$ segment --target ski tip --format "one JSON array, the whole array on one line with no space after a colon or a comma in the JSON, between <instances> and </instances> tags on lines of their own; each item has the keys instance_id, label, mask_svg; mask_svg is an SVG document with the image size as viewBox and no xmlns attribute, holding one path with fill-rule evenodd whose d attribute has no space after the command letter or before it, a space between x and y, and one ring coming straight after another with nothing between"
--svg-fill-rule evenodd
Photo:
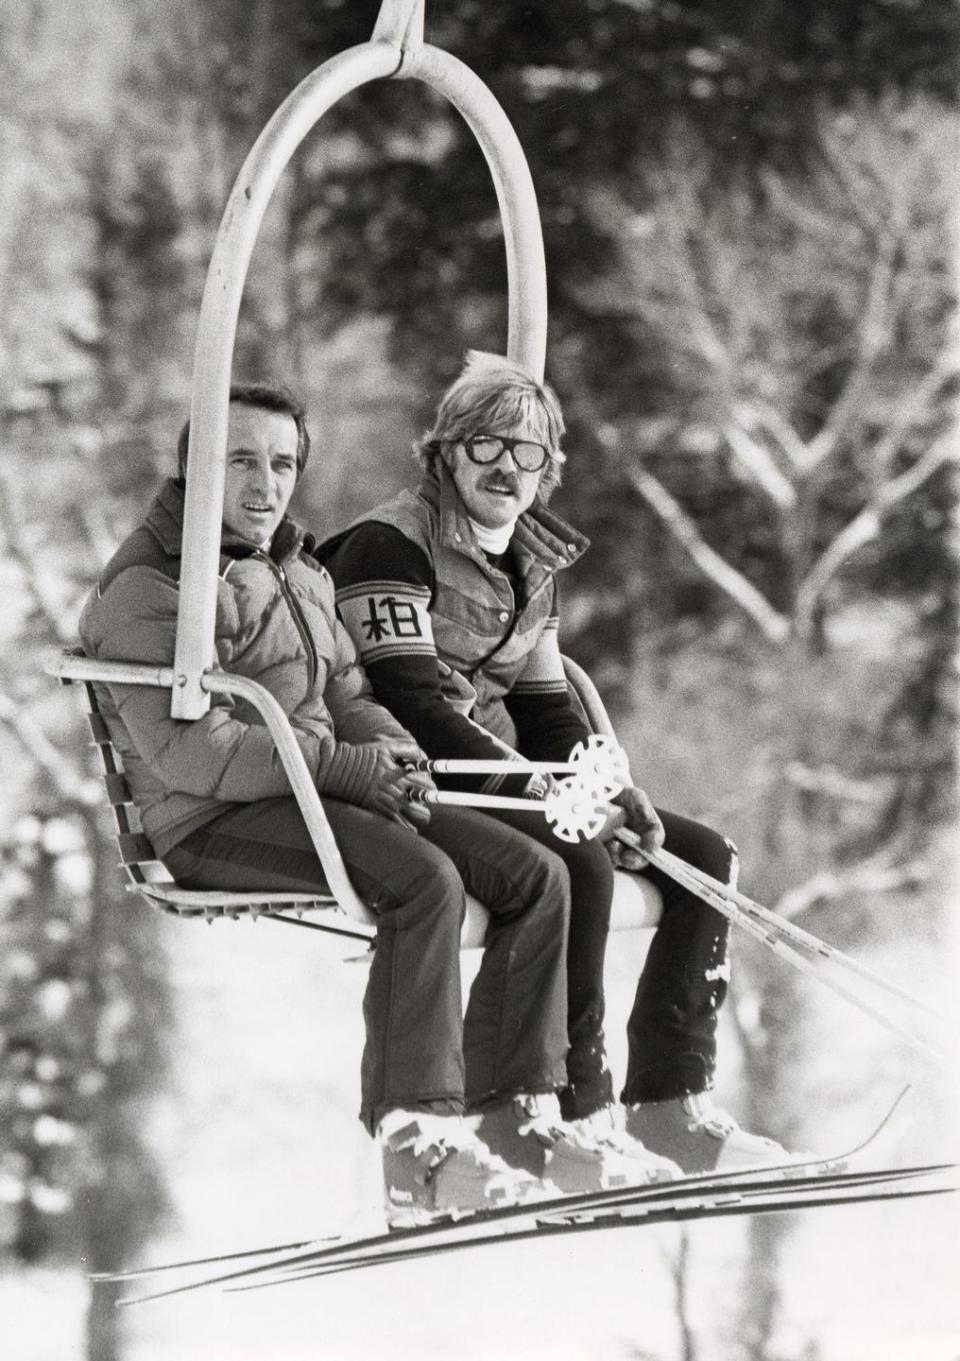
<instances>
[{"instance_id":1,"label":"ski tip","mask_svg":"<svg viewBox=\"0 0 960 1361\"><path fill-rule=\"evenodd\" d=\"M221 1264L309 1249L323 1245L330 1245L344 1242L344 1234L328 1234L298 1241L248 1249L233 1252L109 1272L104 1271L87 1273L86 1278L91 1284L118 1283L199 1267Z\"/></svg>"}]
</instances>

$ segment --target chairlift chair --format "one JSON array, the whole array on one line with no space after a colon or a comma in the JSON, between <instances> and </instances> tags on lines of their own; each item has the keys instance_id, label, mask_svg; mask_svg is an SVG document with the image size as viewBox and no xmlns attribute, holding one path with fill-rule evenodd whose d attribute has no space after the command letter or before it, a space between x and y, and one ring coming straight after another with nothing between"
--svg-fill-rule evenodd
<instances>
[{"instance_id":1,"label":"chairlift chair","mask_svg":"<svg viewBox=\"0 0 960 1361\"><path fill-rule=\"evenodd\" d=\"M94 661L70 650L50 663L46 670L65 683L80 683L94 742L99 752L123 866L131 889L155 906L183 917L300 919L305 911L318 928L373 941L377 922L351 884L318 795L285 714L266 688L251 680L215 668L214 625L232 360L241 298L252 252L270 198L291 156L327 110L353 90L376 79L417 79L446 97L467 121L486 157L498 196L506 250L508 283L508 355L542 378L546 343L546 281L543 243L536 198L523 151L505 113L482 81L459 60L424 41L424 0L383 0L371 39L328 60L295 88L263 129L242 167L230 195L215 242L201 304L194 362L177 635L172 667L157 667L124 660ZM161 686L171 691L171 716L189 721L204 716L214 693L238 694L257 709L274 740L331 889L328 897L180 889L160 863L133 810L122 767L98 707L95 683ZM663 907L658 889L645 879L617 871L612 929L655 927ZM565 658L568 681L594 731L612 735L612 727L596 689L580 667ZM486 910L471 898L462 936L464 948L484 943Z\"/></svg>"}]
</instances>

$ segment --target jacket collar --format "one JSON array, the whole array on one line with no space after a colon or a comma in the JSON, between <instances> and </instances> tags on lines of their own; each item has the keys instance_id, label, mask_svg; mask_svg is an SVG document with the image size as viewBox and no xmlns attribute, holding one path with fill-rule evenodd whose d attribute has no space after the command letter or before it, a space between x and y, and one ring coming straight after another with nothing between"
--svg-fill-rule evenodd
<instances>
[{"instance_id":1,"label":"jacket collar","mask_svg":"<svg viewBox=\"0 0 960 1361\"><path fill-rule=\"evenodd\" d=\"M581 556L589 546L589 540L549 508L538 498L518 519L511 542L520 567L525 574L528 566L536 565L551 572L564 568ZM425 476L418 490L419 494L438 514L440 540L445 546L470 556L480 554L465 508L452 475L446 465L438 458Z\"/></svg>"},{"instance_id":2,"label":"jacket collar","mask_svg":"<svg viewBox=\"0 0 960 1361\"><path fill-rule=\"evenodd\" d=\"M185 500L185 483L181 478L165 480L146 516L145 524L167 556L175 558L181 557ZM309 550L314 541L291 517L284 516L274 534L269 555L275 562L284 563L297 553L302 546ZM225 536L222 541L222 550L230 557L245 556L255 551L251 546Z\"/></svg>"}]
</instances>

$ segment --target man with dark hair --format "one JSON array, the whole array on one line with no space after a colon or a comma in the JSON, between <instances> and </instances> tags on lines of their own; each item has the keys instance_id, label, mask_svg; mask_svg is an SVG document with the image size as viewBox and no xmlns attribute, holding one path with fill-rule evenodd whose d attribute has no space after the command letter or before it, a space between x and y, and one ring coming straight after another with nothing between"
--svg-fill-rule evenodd
<instances>
[{"instance_id":1,"label":"man with dark hair","mask_svg":"<svg viewBox=\"0 0 960 1361\"><path fill-rule=\"evenodd\" d=\"M379 700L397 716L430 757L491 758L513 750L532 760L561 761L589 734L569 695L558 643L558 574L585 551L588 541L549 509L545 501L560 479L564 425L554 392L503 356L470 353L464 370L442 397L433 428L416 448L424 472L418 487L368 511L319 550L336 583L338 606ZM687 1172L781 1162L788 1157L778 1144L746 1132L708 1100L715 1071L717 1014L727 991L727 920L657 870L644 870L661 890L665 908L641 975L628 1025L629 1057L621 1103L616 1105L605 1053L603 971L616 861L636 870L646 862L609 837L623 823L651 850L661 845L718 880L734 882L736 850L723 836L684 817L655 810L643 790L630 787L615 798L603 839L570 845L554 838L545 823L519 813L489 810L488 816L516 828L563 860L571 880L571 912L568 957L568 1081L559 1108L583 1133L656 1170L667 1158ZM516 1100L484 1115L480 1136L507 1160L535 1167L528 1106ZM460 786L520 794L528 780L521 776L461 777Z\"/></svg>"},{"instance_id":2,"label":"man with dark hair","mask_svg":"<svg viewBox=\"0 0 960 1361\"><path fill-rule=\"evenodd\" d=\"M361 1070L362 1120L382 1150L390 1222L516 1201L544 1188L544 1182L506 1166L478 1138L463 1112L519 1095L551 1093L565 1083L564 963L569 893L564 867L527 838L468 809L438 807L432 812L408 799L429 777L407 772L401 760L421 753L409 735L373 697L348 635L336 617L332 581L311 554L313 543L285 513L310 448L302 408L286 390L259 384L231 389L215 643L221 668L260 681L282 706L314 780L349 876L379 921L365 999L366 1041ZM189 723L170 718L168 693L153 687L103 686L102 706L146 833L179 884L195 889L327 891L324 874L281 762L260 716L243 702L217 696L205 716ZM79 632L89 656L170 666L174 655L185 488L180 478L164 483L144 522L118 549L83 611ZM582 1141L555 1145L547 1176L563 1191L636 1183L633 1169ZM482 898L492 913L484 953L464 1019L461 1004L459 949L466 890ZM188 437L180 440L182 472Z\"/></svg>"},{"instance_id":3,"label":"man with dark hair","mask_svg":"<svg viewBox=\"0 0 960 1361\"><path fill-rule=\"evenodd\" d=\"M290 416L296 428L296 462L298 479L304 471L310 451L310 437L306 422L306 410L298 398L285 386L279 383L262 381L257 383L235 384L230 387L230 407L245 406ZM190 421L186 420L182 428L177 443L178 470L180 478L185 478L189 445Z\"/></svg>"}]
</instances>

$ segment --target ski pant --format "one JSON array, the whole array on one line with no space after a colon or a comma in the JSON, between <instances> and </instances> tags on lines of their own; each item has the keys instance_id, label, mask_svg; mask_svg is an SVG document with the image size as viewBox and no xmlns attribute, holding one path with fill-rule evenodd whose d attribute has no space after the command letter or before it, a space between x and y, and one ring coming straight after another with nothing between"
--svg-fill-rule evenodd
<instances>
[{"instance_id":1,"label":"ski pant","mask_svg":"<svg viewBox=\"0 0 960 1361\"><path fill-rule=\"evenodd\" d=\"M628 1067L621 1099L629 1103L660 1101L710 1088L715 1070L717 1015L728 990L728 920L652 866L642 872L656 884L663 896L663 913L646 958L627 1025ZM560 1096L562 1114L567 1120L585 1117L614 1099L604 1040L604 963L613 891L613 869L607 849L596 840L570 844L557 839L545 819L520 811L490 810L489 817L518 828L562 858L570 875L571 901L567 967L569 1048L567 1056L568 1084ZM736 850L723 836L692 820L658 809L665 831L665 849L726 884L734 882Z\"/></svg>"},{"instance_id":2,"label":"ski pant","mask_svg":"<svg viewBox=\"0 0 960 1361\"><path fill-rule=\"evenodd\" d=\"M726 997L729 980L729 920L652 865L642 872L661 890L663 913L650 945L627 1025L628 1049L627 1073L621 1099L628 1104L662 1101L711 1088L716 1068L716 1034L718 1013ZM658 809L667 836L663 848L725 885L734 886L738 867L737 850L731 841L700 823Z\"/></svg>"},{"instance_id":3,"label":"ski pant","mask_svg":"<svg viewBox=\"0 0 960 1361\"><path fill-rule=\"evenodd\" d=\"M378 815L334 799L322 802L353 886L377 917L377 934L363 1006L367 1033L361 1067L361 1120L372 1134L383 1115L394 1109L456 1113L505 1100L516 1094L553 1092L566 1085L566 955L570 881L561 861L528 838L469 809L434 807L429 824L418 832ZM234 806L166 852L164 862L182 887L226 890L327 891L323 872L295 800L287 797ZM460 934L465 908L465 888L487 905L489 924L482 961L463 1016L461 995Z\"/></svg>"}]
</instances>

